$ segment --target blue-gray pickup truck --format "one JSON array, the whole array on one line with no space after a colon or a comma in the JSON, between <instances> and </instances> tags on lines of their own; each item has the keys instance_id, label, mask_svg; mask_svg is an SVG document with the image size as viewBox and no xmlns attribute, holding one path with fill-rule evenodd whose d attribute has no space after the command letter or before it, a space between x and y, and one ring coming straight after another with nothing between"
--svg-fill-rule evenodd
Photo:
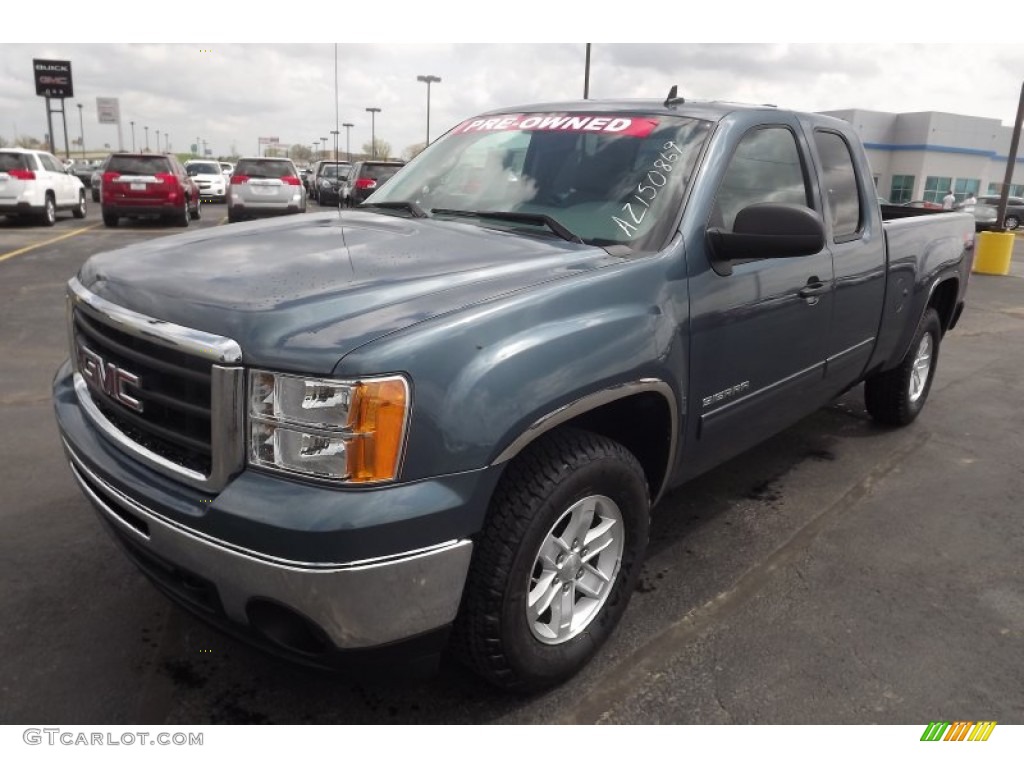
<instances>
[{"instance_id":1,"label":"blue-gray pickup truck","mask_svg":"<svg viewBox=\"0 0 1024 768\"><path fill-rule=\"evenodd\" d=\"M499 687L524 691L553 685L578 671L608 638L627 607L647 546L650 509L667 490L749 448L863 382L868 412L885 425L907 425L919 415L933 381L941 341L962 313L973 251L974 223L970 214L948 213L884 221L863 147L848 123L765 106L686 102L672 95L663 101L590 101L526 106L477 116L450 130L357 208L202 230L95 255L68 284L69 355L53 382L56 417L72 474L128 557L170 597L230 632L290 658L327 668L399 658L427 660L447 651Z\"/></svg>"}]
</instances>

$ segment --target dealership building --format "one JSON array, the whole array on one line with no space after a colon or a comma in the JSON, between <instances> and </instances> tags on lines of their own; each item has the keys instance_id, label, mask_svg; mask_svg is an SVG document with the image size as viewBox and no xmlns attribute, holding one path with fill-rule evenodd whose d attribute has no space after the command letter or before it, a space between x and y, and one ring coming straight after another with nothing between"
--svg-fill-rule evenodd
<instances>
[{"instance_id":1,"label":"dealership building","mask_svg":"<svg viewBox=\"0 0 1024 768\"><path fill-rule=\"evenodd\" d=\"M1004 126L999 120L938 112L893 113L851 109L823 113L846 120L857 130L865 146L879 195L895 203L922 200L939 203L951 189L960 201L970 194L999 194L1004 180L1013 126ZM1024 160L1019 146L1010 191L1010 196L1024 196Z\"/></svg>"}]
</instances>

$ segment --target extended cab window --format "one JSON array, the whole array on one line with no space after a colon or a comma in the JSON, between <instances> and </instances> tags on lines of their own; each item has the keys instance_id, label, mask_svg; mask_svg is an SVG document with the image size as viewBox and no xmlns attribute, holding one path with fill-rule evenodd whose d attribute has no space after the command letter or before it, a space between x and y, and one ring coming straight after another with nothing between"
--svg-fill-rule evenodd
<instances>
[{"instance_id":1,"label":"extended cab window","mask_svg":"<svg viewBox=\"0 0 1024 768\"><path fill-rule=\"evenodd\" d=\"M822 173L828 210L833 232L833 238L837 241L853 239L857 236L861 225L861 206L853 160L849 146L839 134L817 130L814 135L815 143L822 166Z\"/></svg>"},{"instance_id":2,"label":"extended cab window","mask_svg":"<svg viewBox=\"0 0 1024 768\"><path fill-rule=\"evenodd\" d=\"M810 198L803 166L794 134L787 128L774 126L755 129L744 136L731 159L720 186L709 226L731 231L738 212L747 206L758 203L784 203L808 206Z\"/></svg>"}]
</instances>

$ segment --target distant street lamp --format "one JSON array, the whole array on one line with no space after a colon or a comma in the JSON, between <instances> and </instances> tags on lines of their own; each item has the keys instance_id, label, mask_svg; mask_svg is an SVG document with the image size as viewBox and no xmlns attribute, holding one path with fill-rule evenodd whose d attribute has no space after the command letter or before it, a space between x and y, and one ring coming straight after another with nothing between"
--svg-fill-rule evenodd
<instances>
[{"instance_id":1,"label":"distant street lamp","mask_svg":"<svg viewBox=\"0 0 1024 768\"><path fill-rule=\"evenodd\" d=\"M133 154L136 150L135 141L135 131L134 127L135 125L135 121L130 121L131 128L132 134L132 150Z\"/></svg>"},{"instance_id":2,"label":"distant street lamp","mask_svg":"<svg viewBox=\"0 0 1024 768\"><path fill-rule=\"evenodd\" d=\"M427 87L427 101L426 124L426 141L425 146L428 146L430 142L430 131L429 127L430 123L430 91L431 83L440 83L442 78L431 75L421 75L417 77L417 81L426 83Z\"/></svg>"},{"instance_id":3,"label":"distant street lamp","mask_svg":"<svg viewBox=\"0 0 1024 768\"><path fill-rule=\"evenodd\" d=\"M159 154L160 150L160 131L161 130L157 129L155 131L156 135L157 151Z\"/></svg>"},{"instance_id":4,"label":"distant street lamp","mask_svg":"<svg viewBox=\"0 0 1024 768\"><path fill-rule=\"evenodd\" d=\"M317 139L313 141L314 152L313 157L315 162L318 158L318 156L320 143Z\"/></svg>"},{"instance_id":5,"label":"distant street lamp","mask_svg":"<svg viewBox=\"0 0 1024 768\"><path fill-rule=\"evenodd\" d=\"M347 161L351 163L350 140L350 129L355 125L351 123L344 123L342 126L346 128L346 147Z\"/></svg>"},{"instance_id":6,"label":"distant street lamp","mask_svg":"<svg viewBox=\"0 0 1024 768\"><path fill-rule=\"evenodd\" d=\"M322 160L325 155L326 157L327 147L327 137L320 137L321 141L322 153Z\"/></svg>"},{"instance_id":7,"label":"distant street lamp","mask_svg":"<svg viewBox=\"0 0 1024 768\"><path fill-rule=\"evenodd\" d=\"M144 126L145 134L145 151L149 151L148 129L148 126Z\"/></svg>"},{"instance_id":8,"label":"distant street lamp","mask_svg":"<svg viewBox=\"0 0 1024 768\"><path fill-rule=\"evenodd\" d=\"M336 162L338 159L338 146L339 130L333 130L329 132L334 136L334 156L333 158Z\"/></svg>"},{"instance_id":9,"label":"distant street lamp","mask_svg":"<svg viewBox=\"0 0 1024 768\"><path fill-rule=\"evenodd\" d=\"M84 127L82 113L83 106L80 102L77 105L80 117L80 132L81 152L83 161L85 157L84 138Z\"/></svg>"},{"instance_id":10,"label":"distant street lamp","mask_svg":"<svg viewBox=\"0 0 1024 768\"><path fill-rule=\"evenodd\" d=\"M371 159L376 159L375 127L375 115L382 111L381 108L369 107L364 110L371 114Z\"/></svg>"}]
</instances>

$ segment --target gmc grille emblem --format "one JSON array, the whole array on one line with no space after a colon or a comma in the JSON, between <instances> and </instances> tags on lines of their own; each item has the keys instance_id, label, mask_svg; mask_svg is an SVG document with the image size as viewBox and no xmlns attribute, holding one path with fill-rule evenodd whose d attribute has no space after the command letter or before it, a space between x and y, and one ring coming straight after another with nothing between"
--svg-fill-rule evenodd
<instances>
[{"instance_id":1,"label":"gmc grille emblem","mask_svg":"<svg viewBox=\"0 0 1024 768\"><path fill-rule=\"evenodd\" d=\"M143 412L143 403L129 394L125 389L129 385L141 390L141 381L138 376L122 369L113 363L105 362L102 357L78 341L78 352L79 372L90 385L111 399L138 413Z\"/></svg>"}]
</instances>

